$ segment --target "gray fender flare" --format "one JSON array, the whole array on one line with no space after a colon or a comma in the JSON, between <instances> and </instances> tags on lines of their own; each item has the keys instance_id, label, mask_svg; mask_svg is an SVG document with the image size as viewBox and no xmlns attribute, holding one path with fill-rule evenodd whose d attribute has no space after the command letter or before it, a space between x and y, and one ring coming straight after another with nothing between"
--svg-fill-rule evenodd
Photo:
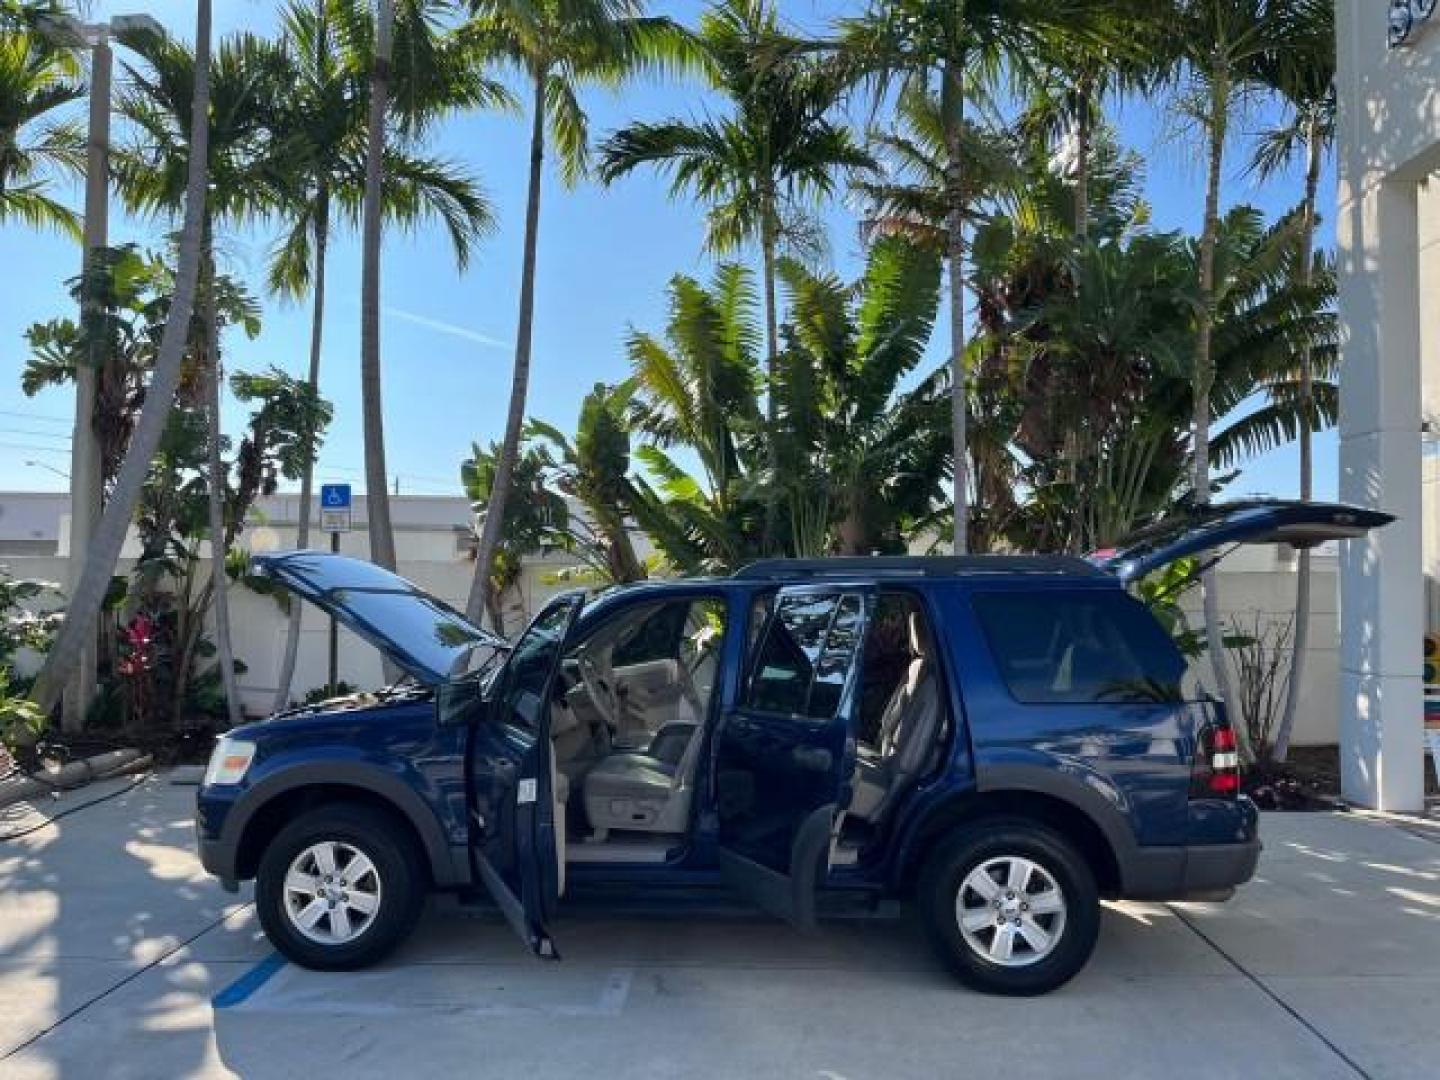
<instances>
[{"instance_id":1,"label":"gray fender flare","mask_svg":"<svg viewBox=\"0 0 1440 1080\"><path fill-rule=\"evenodd\" d=\"M281 768L269 774L249 789L227 816L224 825L222 842L228 849L232 868L237 862L242 839L253 818L275 798L306 787L341 785L356 788L386 801L406 819L420 837L434 882L441 887L468 883L469 875L463 871L464 860L456 857L432 809L410 785L375 765L354 761L299 763Z\"/></svg>"},{"instance_id":2,"label":"gray fender flare","mask_svg":"<svg viewBox=\"0 0 1440 1080\"><path fill-rule=\"evenodd\" d=\"M920 838L927 834L932 823L970 805L977 797L1000 792L1026 792L1044 795L1069 805L1093 823L1112 850L1123 883L1129 876L1137 845L1118 793L1104 795L1084 779L1054 766L1020 762L981 764L976 786L932 806L905 830L898 857L892 869L892 884L898 886L902 878L920 855Z\"/></svg>"},{"instance_id":3,"label":"gray fender flare","mask_svg":"<svg viewBox=\"0 0 1440 1080\"><path fill-rule=\"evenodd\" d=\"M1024 763L999 763L981 767L976 790L981 794L999 791L1023 791L1046 795L1070 804L1085 815L1099 829L1114 853L1123 877L1128 855L1136 846L1134 834L1125 812L1123 796L1106 781L1099 780L1105 791L1098 790L1090 774L1079 776L1053 766Z\"/></svg>"}]
</instances>

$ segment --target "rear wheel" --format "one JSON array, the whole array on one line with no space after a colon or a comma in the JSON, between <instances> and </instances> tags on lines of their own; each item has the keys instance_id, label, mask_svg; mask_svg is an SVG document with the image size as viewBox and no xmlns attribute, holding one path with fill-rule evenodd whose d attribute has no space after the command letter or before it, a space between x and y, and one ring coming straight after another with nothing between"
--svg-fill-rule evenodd
<instances>
[{"instance_id":1,"label":"rear wheel","mask_svg":"<svg viewBox=\"0 0 1440 1080\"><path fill-rule=\"evenodd\" d=\"M994 818L972 824L933 853L921 876L918 898L926 928L939 954L965 984L985 992L1014 995L1038 995L1060 987L1081 970L1094 950L1099 928L1099 898L1094 876L1085 860L1067 840L1049 828L1018 818Z\"/></svg>"},{"instance_id":2,"label":"rear wheel","mask_svg":"<svg viewBox=\"0 0 1440 1080\"><path fill-rule=\"evenodd\" d=\"M348 970L370 965L388 954L412 930L424 900L423 869L418 863L406 832L390 817L369 807L339 804L317 808L292 821L268 845L259 863L255 897L261 924L273 944L286 957L303 966L323 970Z\"/></svg>"}]
</instances>

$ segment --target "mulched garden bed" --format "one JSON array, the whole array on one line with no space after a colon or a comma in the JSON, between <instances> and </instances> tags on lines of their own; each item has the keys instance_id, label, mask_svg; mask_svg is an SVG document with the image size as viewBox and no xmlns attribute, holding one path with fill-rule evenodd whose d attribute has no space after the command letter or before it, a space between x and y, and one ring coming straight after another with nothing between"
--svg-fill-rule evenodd
<instances>
[{"instance_id":1,"label":"mulched garden bed","mask_svg":"<svg viewBox=\"0 0 1440 1080\"><path fill-rule=\"evenodd\" d=\"M1263 810L1321 811L1334 809L1341 796L1339 746L1331 745L1292 747L1286 763L1265 768L1251 766L1243 775L1243 789ZM1437 781L1432 762L1427 754L1425 762L1426 796L1440 796L1440 785Z\"/></svg>"}]
</instances>

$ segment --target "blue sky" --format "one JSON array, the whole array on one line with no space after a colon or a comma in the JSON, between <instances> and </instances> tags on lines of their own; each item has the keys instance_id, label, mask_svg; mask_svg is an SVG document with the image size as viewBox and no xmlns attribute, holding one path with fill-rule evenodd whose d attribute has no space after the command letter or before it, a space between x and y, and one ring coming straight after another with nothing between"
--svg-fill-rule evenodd
<instances>
[{"instance_id":1,"label":"blue sky","mask_svg":"<svg viewBox=\"0 0 1440 1080\"><path fill-rule=\"evenodd\" d=\"M470 167L482 181L500 220L498 231L481 244L467 273L458 274L438 230L387 236L383 271L383 358L388 464L403 494L459 494L458 467L473 442L500 438L508 393L520 265L528 126L522 117L490 114L456 117L436 132L429 149ZM542 208L533 373L529 413L571 428L581 399L596 380L615 381L627 372L623 343L629 326L658 330L664 321L664 285L676 272L706 277L712 264L702 251L702 208L670 201L661 179L638 174L606 190L590 183L569 191L547 175ZM51 490L65 486L52 469L67 473L72 394L56 389L29 400L18 391L28 325L72 310L63 282L79 271L80 251L65 238L0 226L0 249L9 268L0 292L0 489ZM359 256L354 236L344 236L333 247L321 392L335 404L336 419L321 454L318 480L362 482L362 441L359 400ZM1157 228L1198 228L1203 178L1192 147L1172 133L1159 103L1122 102L1113 116L1124 140L1148 160L1146 186ZM227 344L229 370L260 370L272 365L303 375L308 354L309 308L265 299L263 334L253 343L236 334ZM714 104L698 85L637 83L618 96L597 91L586 95L593 133L599 136L632 119L699 113ZM1298 458L1292 446L1251 462L1231 493L1294 494ZM262 229L223 240L227 269L259 291L272 231ZM1260 187L1236 169L1227 180L1226 203L1250 202L1277 216L1298 199L1297 176ZM216 34L242 29L269 32L276 24L274 0L220 0L215 6ZM193 4L185 0L94 2L95 18L143 7L181 37L193 33ZM859 270L861 251L853 218L839 205L828 211L832 262L847 277ZM800 26L819 29L834 15L860 10L859 0L787 0L783 15ZM1329 433L1317 440L1317 496L1335 494L1337 443ZM116 209L112 214L111 243L154 241L163 224L128 219ZM692 23L701 5L688 1L654 7ZM227 429L238 429L243 414L227 405ZM943 354L943 322L931 347L937 362Z\"/></svg>"}]
</instances>

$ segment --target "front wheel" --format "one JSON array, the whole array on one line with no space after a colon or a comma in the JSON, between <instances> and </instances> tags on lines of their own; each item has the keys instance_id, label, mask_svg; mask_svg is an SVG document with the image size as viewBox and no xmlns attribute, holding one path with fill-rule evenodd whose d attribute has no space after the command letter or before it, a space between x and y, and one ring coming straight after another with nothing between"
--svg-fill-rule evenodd
<instances>
[{"instance_id":1,"label":"front wheel","mask_svg":"<svg viewBox=\"0 0 1440 1080\"><path fill-rule=\"evenodd\" d=\"M926 928L941 957L964 983L981 991L1010 995L1039 995L1060 987L1084 967L1095 947L1099 928L1099 896L1093 873L1083 857L1056 831L1022 819L996 818L973 823L934 853L923 870L917 894Z\"/></svg>"},{"instance_id":2,"label":"front wheel","mask_svg":"<svg viewBox=\"0 0 1440 1080\"><path fill-rule=\"evenodd\" d=\"M364 806L339 804L317 808L292 821L270 842L261 859L256 880L256 901L260 922L270 940L283 955L304 967L322 970L349 970L368 966L388 954L413 928L424 899L423 874L404 831L391 817Z\"/></svg>"}]
</instances>

